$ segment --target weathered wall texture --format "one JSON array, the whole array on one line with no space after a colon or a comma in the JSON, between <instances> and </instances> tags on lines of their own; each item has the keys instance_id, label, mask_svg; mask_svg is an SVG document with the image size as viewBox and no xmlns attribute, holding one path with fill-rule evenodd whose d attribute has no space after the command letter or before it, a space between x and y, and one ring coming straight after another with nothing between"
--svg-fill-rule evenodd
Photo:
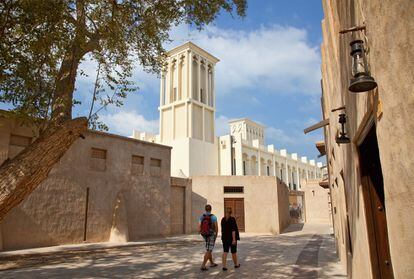
<instances>
[{"instance_id":1,"label":"weathered wall texture","mask_svg":"<svg viewBox=\"0 0 414 279\"><path fill-rule=\"evenodd\" d=\"M305 221L308 223L331 223L332 221L330 213L329 194L329 189L325 189L320 186L317 180L310 180L302 187L302 191L304 191L305 207Z\"/></svg>"},{"instance_id":2,"label":"weathered wall texture","mask_svg":"<svg viewBox=\"0 0 414 279\"><path fill-rule=\"evenodd\" d=\"M143 237L170 234L170 147L163 146L99 132L86 132L86 139L78 139L51 172L46 180L23 202L9 213L1 223L2 244L5 250L83 242L86 202L86 192L89 187L89 200L86 237L88 242L117 241L132 241ZM3 160L9 156L11 135L31 136L30 130L24 129L5 119L0 119L0 150ZM92 158L92 147L101 150L94 156L102 158ZM183 187L191 193L191 184L186 183ZM190 205L189 196L188 192L186 203ZM144 159L132 159L133 155Z\"/></svg>"},{"instance_id":3,"label":"weathered wall texture","mask_svg":"<svg viewBox=\"0 0 414 279\"><path fill-rule=\"evenodd\" d=\"M283 232L283 230L289 226L290 222L289 201L289 189L287 185L278 178L277 177L278 188L277 186L278 196L278 217L279 229L279 233Z\"/></svg>"},{"instance_id":4,"label":"weathered wall texture","mask_svg":"<svg viewBox=\"0 0 414 279\"><path fill-rule=\"evenodd\" d=\"M288 193L287 186L274 177L258 176L193 176L192 181L193 191L200 199L204 198L206 203L198 202L198 205L193 203L193 220L196 221L199 216L203 213L205 204L207 203L211 204L213 208L213 212L220 220L224 214L224 198L244 198L245 232L268 233L278 234L289 224L288 201ZM228 193L224 194L223 186L244 186L244 193Z\"/></svg>"},{"instance_id":5,"label":"weathered wall texture","mask_svg":"<svg viewBox=\"0 0 414 279\"><path fill-rule=\"evenodd\" d=\"M330 125L325 128L325 135L335 232L341 261L348 267L349 275L355 278L373 278L369 251L366 213L359 172L358 155L358 146L364 137L363 131L367 129L371 119L375 124L384 183L386 212L391 259L395 278L412 278L414 271L411 248L414 244L414 219L412 215L414 207L414 161L411 150L414 145L414 122L412 117L414 113L414 36L414 2L410 0L394 1L390 0L378 1L369 0L349 1L333 1L323 0L325 16L322 22L323 40L321 47L322 58L323 110L325 119L330 119ZM372 75L378 83L378 88L370 92L353 94L348 91L349 80L351 76L349 43L356 38L365 38L361 32L357 32L340 35L338 31L358 25L366 25L366 37L369 50L368 58ZM330 110L344 105L346 106L348 136L353 140L351 144L337 145L334 140L338 129L338 113Z\"/></svg>"},{"instance_id":6,"label":"weathered wall texture","mask_svg":"<svg viewBox=\"0 0 414 279\"><path fill-rule=\"evenodd\" d=\"M190 179L171 177L171 189L177 188L179 194L182 190L183 196L183 202L181 202L181 199L177 199L172 196L170 204L171 208L171 219L174 220L182 219L183 229L182 233L191 233L192 229L192 194L193 196L192 187L192 180ZM183 212L183 216L174 216L176 211L177 212L181 213L181 209ZM174 234L173 229L172 232Z\"/></svg>"}]
</instances>

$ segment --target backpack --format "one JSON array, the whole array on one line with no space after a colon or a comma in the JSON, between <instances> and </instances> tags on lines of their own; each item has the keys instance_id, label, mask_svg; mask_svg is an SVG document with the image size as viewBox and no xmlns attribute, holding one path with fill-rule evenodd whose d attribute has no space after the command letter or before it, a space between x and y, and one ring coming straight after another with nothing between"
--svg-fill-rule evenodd
<instances>
[{"instance_id":1,"label":"backpack","mask_svg":"<svg viewBox=\"0 0 414 279\"><path fill-rule=\"evenodd\" d=\"M212 232L213 232L212 223L212 218L210 218L214 215L210 214L212 215L203 214L203 218L201 222L201 226L200 233L202 236L207 237L211 236Z\"/></svg>"}]
</instances>

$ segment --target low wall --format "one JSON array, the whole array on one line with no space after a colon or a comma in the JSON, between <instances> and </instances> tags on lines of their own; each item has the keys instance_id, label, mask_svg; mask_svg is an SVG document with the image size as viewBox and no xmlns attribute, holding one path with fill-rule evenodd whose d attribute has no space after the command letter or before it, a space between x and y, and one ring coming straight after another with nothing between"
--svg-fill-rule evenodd
<instances>
[{"instance_id":1,"label":"low wall","mask_svg":"<svg viewBox=\"0 0 414 279\"><path fill-rule=\"evenodd\" d=\"M3 246L3 250L9 250L83 242L85 232L87 242L97 242L137 240L143 237L165 235L170 235L170 148L114 135L90 131L85 133L86 139L78 139L54 167L46 180L39 185L22 203L7 214L0 225ZM0 119L0 123L3 128L0 134L0 143L6 143L12 132L16 134L16 130L4 130L9 126ZM131 160L132 155L142 156L142 164L135 170ZM92 158L92 147L107 151L97 154L103 158ZM8 154L10 149L8 145L4 144L0 146L0 153ZM89 195L87 200L87 190ZM84 228L86 223L86 233Z\"/></svg>"},{"instance_id":2,"label":"low wall","mask_svg":"<svg viewBox=\"0 0 414 279\"><path fill-rule=\"evenodd\" d=\"M278 205L279 227L279 233L280 233L289 226L290 222L289 201L289 187L278 179L278 188L277 186L278 193Z\"/></svg>"},{"instance_id":3,"label":"low wall","mask_svg":"<svg viewBox=\"0 0 414 279\"><path fill-rule=\"evenodd\" d=\"M278 234L289 224L288 203L288 191L285 185L279 182L275 177L265 176L192 176L193 192L200 198L204 198L213 208L213 212L220 220L224 214L224 198L244 198L244 203L245 231L253 233L269 233ZM244 193L224 193L223 186L244 186ZM205 203L197 202L198 205L193 207L193 219L196 221L199 216L203 213ZM193 205L197 203L193 201Z\"/></svg>"},{"instance_id":4,"label":"low wall","mask_svg":"<svg viewBox=\"0 0 414 279\"><path fill-rule=\"evenodd\" d=\"M305 210L306 222L311 223L332 223L332 219L329 206L329 189L324 189L319 185L318 181L313 181L311 180L301 187L305 194L305 205L306 209Z\"/></svg>"}]
</instances>

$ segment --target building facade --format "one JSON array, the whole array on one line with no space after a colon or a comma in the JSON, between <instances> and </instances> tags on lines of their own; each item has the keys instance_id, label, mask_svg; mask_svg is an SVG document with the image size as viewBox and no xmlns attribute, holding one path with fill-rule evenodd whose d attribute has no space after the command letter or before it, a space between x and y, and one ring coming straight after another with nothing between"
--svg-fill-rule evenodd
<instances>
[{"instance_id":1,"label":"building facade","mask_svg":"<svg viewBox=\"0 0 414 279\"><path fill-rule=\"evenodd\" d=\"M349 278L413 278L414 272L412 249L414 242L414 219L412 215L414 208L414 161L411 151L414 145L414 123L412 119L414 112L414 36L414 4L412 0L390 1L374 1L370 0L348 1L333 1L323 0L324 16L322 23L323 41L321 46L322 60L322 103L323 117L327 124L324 128L328 171L332 205L334 230L338 253L342 263L347 267ZM376 80L377 87L366 92L354 93L350 91L350 80L356 76L352 73L352 67L368 66L368 74ZM356 63L352 64L350 42L361 39L365 48L366 60L362 62L354 59ZM349 141L341 142L337 140L342 129L339 119L339 114L345 114L345 133Z\"/></svg>"},{"instance_id":2,"label":"building facade","mask_svg":"<svg viewBox=\"0 0 414 279\"><path fill-rule=\"evenodd\" d=\"M255 122L245 118L229 122L230 135L215 137L215 66L219 59L192 43L188 42L171 50L167 54L166 65L160 81L160 135L152 135L144 132L134 131L132 137L171 146L171 175L182 177L192 177L200 175L244 175L277 176L292 189L300 189L302 182L311 179L321 179L323 172L321 163L317 163L304 157L300 157L295 153L289 155L285 149L276 150L273 145L265 146L265 127Z\"/></svg>"},{"instance_id":3,"label":"building facade","mask_svg":"<svg viewBox=\"0 0 414 279\"><path fill-rule=\"evenodd\" d=\"M78 139L53 168L46 179L21 203L10 211L0 223L0 250L11 250L65 244L88 242L121 242L132 241L151 236L164 236L174 234L190 233L192 227L191 212L192 199L191 180L179 178L170 178L170 147L106 133L91 131L84 133L85 139ZM0 117L0 163L9 158L13 158L35 139L37 135L30 127L21 125L16 120ZM205 199L199 199L198 203L205 203Z\"/></svg>"},{"instance_id":4,"label":"building facade","mask_svg":"<svg viewBox=\"0 0 414 279\"><path fill-rule=\"evenodd\" d=\"M220 175L242 175L265 176L276 176L293 190L299 190L306 180L316 179L322 179L323 171L321 162L315 163L315 160L309 160L305 157L298 157L297 153L288 154L286 149L276 150L274 145L264 145L265 141L265 127L247 118L229 121L230 127L230 134L228 135L219 137L219 151Z\"/></svg>"}]
</instances>

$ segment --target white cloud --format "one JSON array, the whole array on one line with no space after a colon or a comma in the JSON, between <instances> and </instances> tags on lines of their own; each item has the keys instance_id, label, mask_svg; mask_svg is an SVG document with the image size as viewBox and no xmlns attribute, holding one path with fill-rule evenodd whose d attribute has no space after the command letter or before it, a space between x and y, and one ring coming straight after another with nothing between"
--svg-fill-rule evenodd
<instances>
[{"instance_id":1,"label":"white cloud","mask_svg":"<svg viewBox=\"0 0 414 279\"><path fill-rule=\"evenodd\" d=\"M273 127L267 127L265 131L266 141L270 144L275 144L277 148L284 148L283 146L287 144L292 144L296 143L295 137L293 137L284 131L284 130Z\"/></svg>"},{"instance_id":2,"label":"white cloud","mask_svg":"<svg viewBox=\"0 0 414 279\"><path fill-rule=\"evenodd\" d=\"M156 134L158 133L159 121L157 120L150 120L146 119L143 115L139 114L135 111L120 111L115 113L109 114L105 114L100 116L100 120L104 122L109 128L111 132L122 135L127 136L131 136L133 129L140 131L145 132Z\"/></svg>"},{"instance_id":3,"label":"white cloud","mask_svg":"<svg viewBox=\"0 0 414 279\"><path fill-rule=\"evenodd\" d=\"M190 37L197 44L221 60L217 65L216 72L216 84L218 94L235 93L237 89L265 90L271 93L297 93L311 95L320 94L320 55L317 47L311 46L307 40L307 32L303 29L274 25L269 27L262 27L258 29L249 31L240 31L229 29L222 29L215 27L208 27L200 33L193 31ZM175 41L172 45L177 45L183 42L183 38L188 31L182 25L170 33Z\"/></svg>"}]
</instances>

